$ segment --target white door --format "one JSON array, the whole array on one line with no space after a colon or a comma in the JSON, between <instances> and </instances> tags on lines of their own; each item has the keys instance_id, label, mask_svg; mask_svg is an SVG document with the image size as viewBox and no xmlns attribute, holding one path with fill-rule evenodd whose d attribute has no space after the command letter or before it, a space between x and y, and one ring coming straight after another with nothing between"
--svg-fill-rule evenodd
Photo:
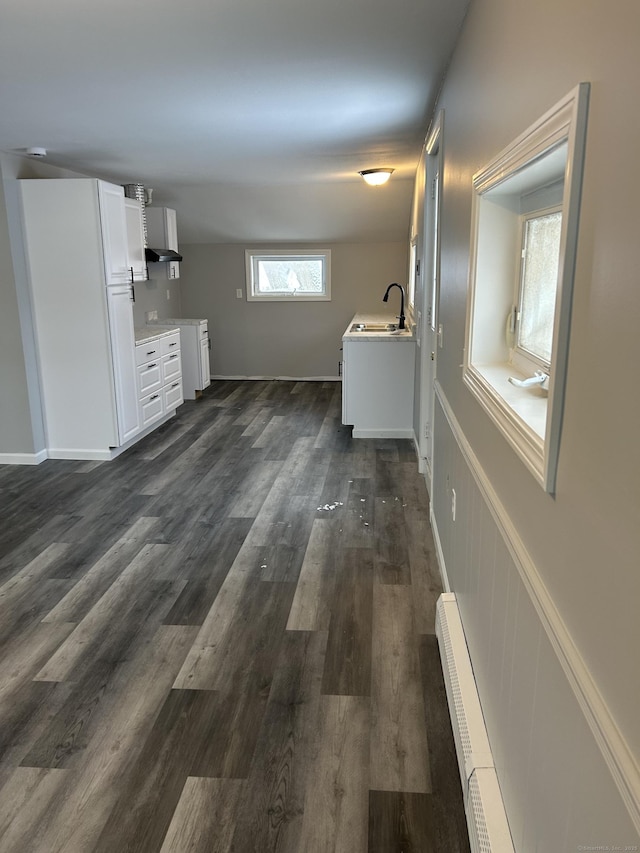
<instances>
[{"instance_id":1,"label":"white door","mask_svg":"<svg viewBox=\"0 0 640 853\"><path fill-rule=\"evenodd\" d=\"M178 251L177 220L176 215L176 211L167 207L165 210L166 221L165 225L166 229L166 240L167 238L166 248ZM167 275L169 279L178 279L180 276L180 264L176 261L172 261L167 264Z\"/></svg>"},{"instance_id":2,"label":"white door","mask_svg":"<svg viewBox=\"0 0 640 853\"><path fill-rule=\"evenodd\" d=\"M440 113L427 142L424 212L424 308L422 314L421 382L420 395L421 404L420 421L420 455L425 460L426 476L429 483L432 473L433 439L433 427L435 403L435 386L438 346L442 339L439 330L438 304L439 298L439 261L440 209L442 154L441 146L442 126L442 114Z\"/></svg>"},{"instance_id":3,"label":"white door","mask_svg":"<svg viewBox=\"0 0 640 853\"><path fill-rule=\"evenodd\" d=\"M132 303L132 285L120 285L107 288L107 297L112 360L116 401L119 444L123 444L135 435L140 429L139 416L134 325Z\"/></svg>"},{"instance_id":4,"label":"white door","mask_svg":"<svg viewBox=\"0 0 640 853\"><path fill-rule=\"evenodd\" d=\"M126 221L123 188L98 180L98 190L106 283L109 285L124 284L131 280L128 266L127 226Z\"/></svg>"},{"instance_id":5,"label":"white door","mask_svg":"<svg viewBox=\"0 0 640 853\"><path fill-rule=\"evenodd\" d=\"M125 198L124 202L127 232L128 268L130 280L135 281L141 281L146 280L146 261L144 243L144 230L142 205L135 199Z\"/></svg>"},{"instance_id":6,"label":"white door","mask_svg":"<svg viewBox=\"0 0 640 853\"><path fill-rule=\"evenodd\" d=\"M200 341L200 356L202 389L203 389L209 386L211 382L211 374L209 358L209 341L208 337Z\"/></svg>"}]
</instances>

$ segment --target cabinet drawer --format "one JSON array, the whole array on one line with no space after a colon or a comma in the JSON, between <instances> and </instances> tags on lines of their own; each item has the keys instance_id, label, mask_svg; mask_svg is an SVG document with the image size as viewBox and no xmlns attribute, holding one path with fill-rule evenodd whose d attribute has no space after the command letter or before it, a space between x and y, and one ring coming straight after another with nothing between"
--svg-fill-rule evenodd
<instances>
[{"instance_id":1,"label":"cabinet drawer","mask_svg":"<svg viewBox=\"0 0 640 853\"><path fill-rule=\"evenodd\" d=\"M172 411L182 404L183 398L182 383L179 378L164 388L164 402L165 412Z\"/></svg>"},{"instance_id":2,"label":"cabinet drawer","mask_svg":"<svg viewBox=\"0 0 640 853\"><path fill-rule=\"evenodd\" d=\"M153 360L160 359L162 352L159 338L136 346L136 364L140 365Z\"/></svg>"},{"instance_id":3,"label":"cabinet drawer","mask_svg":"<svg viewBox=\"0 0 640 853\"><path fill-rule=\"evenodd\" d=\"M153 361L138 366L138 393L140 398L147 396L152 393L161 389L164 383L163 378L162 362L159 358L158 361Z\"/></svg>"},{"instance_id":4,"label":"cabinet drawer","mask_svg":"<svg viewBox=\"0 0 640 853\"><path fill-rule=\"evenodd\" d=\"M144 398L140 402L140 413L141 427L144 428L162 416L164 412L164 394L161 390Z\"/></svg>"},{"instance_id":5,"label":"cabinet drawer","mask_svg":"<svg viewBox=\"0 0 640 853\"><path fill-rule=\"evenodd\" d=\"M181 359L179 351L162 357L162 376L163 384L170 382L181 376Z\"/></svg>"},{"instance_id":6,"label":"cabinet drawer","mask_svg":"<svg viewBox=\"0 0 640 853\"><path fill-rule=\"evenodd\" d=\"M161 353L165 355L178 352L180 351L180 333L176 332L175 334L169 335L161 338L159 342L161 346Z\"/></svg>"}]
</instances>

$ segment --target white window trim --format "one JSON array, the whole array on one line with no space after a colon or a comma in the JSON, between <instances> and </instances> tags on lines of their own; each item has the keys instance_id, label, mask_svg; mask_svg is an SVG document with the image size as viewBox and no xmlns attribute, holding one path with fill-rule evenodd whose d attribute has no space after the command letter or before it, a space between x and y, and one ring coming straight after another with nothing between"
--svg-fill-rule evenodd
<instances>
[{"instance_id":1,"label":"white window trim","mask_svg":"<svg viewBox=\"0 0 640 853\"><path fill-rule=\"evenodd\" d=\"M248 301L271 302L304 302L331 301L331 250L323 248L311 249L300 249L280 248L278 249L245 249L246 295ZM255 293L253 287L254 261L267 257L310 258L322 258L324 262L324 272L325 276L323 293L287 293L279 292L274 294L262 293Z\"/></svg>"},{"instance_id":2,"label":"white window trim","mask_svg":"<svg viewBox=\"0 0 640 853\"><path fill-rule=\"evenodd\" d=\"M520 228L521 235L520 244L519 271L514 298L514 303L517 313L517 317L514 334L514 343L511 353L511 364L522 373L530 375L541 369L547 374L550 370L550 362L538 355L525 349L518 344L518 340L522 318L523 278L523 268L524 260L522 256L522 248L524 244L524 235L527 221L542 217L551 213L562 212L562 205L554 205L536 210L530 211L520 217L521 221Z\"/></svg>"},{"instance_id":3,"label":"white window trim","mask_svg":"<svg viewBox=\"0 0 640 853\"><path fill-rule=\"evenodd\" d=\"M466 341L463 362L463 381L543 488L551 494L555 489L568 352L571 301L578 232L578 217L584 155L589 84L581 83L479 172L473 178L473 200L470 281L467 306ZM563 215L553 340L553 356L548 383L548 392L539 387L519 388L509 383L508 378L515 373L510 363L482 364L472 362L478 245L478 224L482 195L534 162L552 149L566 142L567 150L562 209Z\"/></svg>"}]
</instances>

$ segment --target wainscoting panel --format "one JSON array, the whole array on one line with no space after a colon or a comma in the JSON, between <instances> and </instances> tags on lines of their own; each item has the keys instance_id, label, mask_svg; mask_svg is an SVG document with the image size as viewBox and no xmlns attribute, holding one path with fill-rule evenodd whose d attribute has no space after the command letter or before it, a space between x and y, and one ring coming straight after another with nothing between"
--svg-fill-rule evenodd
<instances>
[{"instance_id":1,"label":"wainscoting panel","mask_svg":"<svg viewBox=\"0 0 640 853\"><path fill-rule=\"evenodd\" d=\"M518 853L574 851L608 844L600 849L632 848L640 843L636 803L637 785L622 743L616 740L616 729L595 686L582 674L584 665L568 634L563 646L564 625L548 596L532 563L526 569L516 556L518 549L505 533L504 508L491 502L481 484L486 480L439 388L436 405L432 518L436 545L450 590L456 594L514 846ZM455 494L455 522L453 518L453 490Z\"/></svg>"}]
</instances>

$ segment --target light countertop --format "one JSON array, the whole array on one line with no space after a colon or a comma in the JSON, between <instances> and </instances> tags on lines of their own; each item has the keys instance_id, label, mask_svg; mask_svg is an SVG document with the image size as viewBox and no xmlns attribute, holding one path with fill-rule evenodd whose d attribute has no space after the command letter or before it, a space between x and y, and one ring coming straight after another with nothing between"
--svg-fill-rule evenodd
<instances>
[{"instance_id":1,"label":"light countertop","mask_svg":"<svg viewBox=\"0 0 640 853\"><path fill-rule=\"evenodd\" d=\"M196 326L204 323L208 323L208 319L202 318L197 319L191 318L167 318L160 320L149 320L148 323L153 324L164 324L187 325L192 325Z\"/></svg>"},{"instance_id":2,"label":"light countertop","mask_svg":"<svg viewBox=\"0 0 640 853\"><path fill-rule=\"evenodd\" d=\"M378 331L371 330L351 332L352 324L398 324L397 316L390 314L357 313L348 324L342 339L352 341L398 341L413 342L415 339L413 333L413 327L411 323L407 318L406 322L407 328L403 330L399 330L391 331L386 329Z\"/></svg>"},{"instance_id":3,"label":"light countertop","mask_svg":"<svg viewBox=\"0 0 640 853\"><path fill-rule=\"evenodd\" d=\"M159 326L144 326L135 328L135 343L138 345L146 343L174 333L179 333L179 328L170 326L165 327Z\"/></svg>"}]
</instances>

